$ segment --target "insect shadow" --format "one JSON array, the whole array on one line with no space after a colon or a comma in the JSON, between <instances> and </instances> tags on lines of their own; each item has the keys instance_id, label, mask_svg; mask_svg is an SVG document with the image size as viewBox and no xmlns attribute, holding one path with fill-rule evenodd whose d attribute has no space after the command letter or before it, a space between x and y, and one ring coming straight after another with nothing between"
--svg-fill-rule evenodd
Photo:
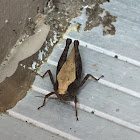
<instances>
[{"instance_id":1,"label":"insect shadow","mask_svg":"<svg viewBox=\"0 0 140 140\"><path fill-rule=\"evenodd\" d=\"M78 48L79 44L79 41L77 40L74 41L74 45L70 54L67 58L67 56L70 44L72 43L72 40L68 38L66 41L66 45L64 50L59 60L56 71L56 83L54 80L51 71L49 70L46 71L42 77L39 73L40 78L41 77L44 78L47 73L49 74L53 87L54 91L46 95L45 95L43 103L38 109L39 109L46 105L45 104L46 98L54 94L56 95L59 100L66 102L64 101L69 101L74 100L75 104L76 119L78 120L77 105L77 93L80 87L84 86L83 85L89 77L91 77L95 80L98 81L101 77L105 77L103 75L98 78L98 79L91 75L92 74L88 74L83 78L85 79L81 80L82 72L82 63L80 53Z\"/></svg>"}]
</instances>

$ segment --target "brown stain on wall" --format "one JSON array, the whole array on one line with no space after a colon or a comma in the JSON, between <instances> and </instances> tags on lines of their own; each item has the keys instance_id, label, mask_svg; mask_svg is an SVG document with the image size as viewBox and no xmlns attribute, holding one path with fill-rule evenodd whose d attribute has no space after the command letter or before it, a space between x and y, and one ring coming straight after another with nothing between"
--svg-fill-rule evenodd
<instances>
[{"instance_id":1,"label":"brown stain on wall","mask_svg":"<svg viewBox=\"0 0 140 140\"><path fill-rule=\"evenodd\" d=\"M24 98L27 93L28 89L29 91L30 86L33 82L35 78L35 73L34 73L30 70L27 68L32 64L32 60L34 60L38 55L38 53L35 54L27 59L24 60L20 62L16 71L12 76L7 78L1 83L0 84L0 112L2 112L6 111L6 110L11 108L16 105L17 102L23 98ZM20 64L26 65L26 67L24 69Z\"/></svg>"},{"instance_id":2,"label":"brown stain on wall","mask_svg":"<svg viewBox=\"0 0 140 140\"><path fill-rule=\"evenodd\" d=\"M0 64L3 62L5 58L9 53L19 37L24 32L25 28L28 24L28 18L34 19L38 12L42 12L44 7L44 5L47 0L16 0L12 1L8 0L1 0L0 3L0 54ZM0 84L0 112L6 111L6 110L11 108L16 105L16 103L24 97L29 89L35 78L35 74L30 70L27 67L31 66L34 60L38 58L38 53L37 53L27 59L20 62L16 71L11 77L7 78L1 83ZM19 65L21 64L21 63L26 65L25 69Z\"/></svg>"},{"instance_id":3,"label":"brown stain on wall","mask_svg":"<svg viewBox=\"0 0 140 140\"><path fill-rule=\"evenodd\" d=\"M95 6L94 6L91 8L86 8L86 14L88 18L86 24L86 28L85 26L84 31L91 30L91 29L100 25L104 26L103 27L103 35L108 35L106 34L114 35L116 31L114 25L113 26L112 22L116 22L116 18L117 18L116 16L112 16L108 11L104 11L106 10L102 8L101 9L100 4L103 4L105 2L109 2L106 0L102 1L98 0L97 2L96 0ZM102 16L101 18L101 13L102 14L105 14L103 15Z\"/></svg>"}]
</instances>

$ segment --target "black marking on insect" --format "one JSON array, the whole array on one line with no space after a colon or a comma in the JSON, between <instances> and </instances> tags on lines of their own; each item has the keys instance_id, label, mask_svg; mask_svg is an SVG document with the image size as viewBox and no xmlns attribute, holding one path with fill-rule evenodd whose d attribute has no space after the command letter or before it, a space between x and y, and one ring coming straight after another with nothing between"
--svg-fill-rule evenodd
<instances>
[{"instance_id":1,"label":"black marking on insect","mask_svg":"<svg viewBox=\"0 0 140 140\"><path fill-rule=\"evenodd\" d=\"M65 48L60 58L57 66L56 75L56 81L55 83L51 72L52 71L48 70L46 71L43 76L40 75L43 79L47 73L49 74L54 90L55 91L50 93L46 95L45 95L43 103L38 109L46 105L45 104L46 98L54 94L58 97L56 98L59 99L62 101L70 101L74 99L75 104L76 118L78 121L77 104L77 93L80 87L84 86L83 85L89 77L91 77L97 81L102 77L104 77L103 75L97 79L98 78L96 78L90 74L87 74L83 80L81 82L82 67L82 63L80 53L78 47L79 45L79 41L77 40L74 41L74 46L69 56L67 57L68 52L70 44L72 43L72 41L71 39L67 39Z\"/></svg>"}]
</instances>

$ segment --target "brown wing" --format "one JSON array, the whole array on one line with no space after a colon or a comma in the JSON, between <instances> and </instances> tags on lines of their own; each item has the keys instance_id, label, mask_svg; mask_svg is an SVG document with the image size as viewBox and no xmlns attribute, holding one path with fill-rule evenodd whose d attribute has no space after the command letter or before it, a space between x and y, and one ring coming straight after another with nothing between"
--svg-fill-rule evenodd
<instances>
[{"instance_id":1,"label":"brown wing","mask_svg":"<svg viewBox=\"0 0 140 140\"><path fill-rule=\"evenodd\" d=\"M71 52L68 58L62 67L57 76L58 84L58 93L61 94L65 94L67 90L69 85L76 79L76 72L75 57L75 48L73 47Z\"/></svg>"}]
</instances>

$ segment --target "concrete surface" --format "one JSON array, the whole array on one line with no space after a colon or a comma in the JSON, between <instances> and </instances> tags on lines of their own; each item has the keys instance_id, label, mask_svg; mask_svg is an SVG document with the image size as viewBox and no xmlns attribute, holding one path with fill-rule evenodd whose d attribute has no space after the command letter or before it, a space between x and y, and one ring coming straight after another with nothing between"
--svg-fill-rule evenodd
<instances>
[{"instance_id":1,"label":"concrete surface","mask_svg":"<svg viewBox=\"0 0 140 140\"><path fill-rule=\"evenodd\" d=\"M92 79L88 80L78 93L78 109L79 121L76 121L74 105L72 101L68 104L63 103L58 100L50 99L46 100L46 106L37 111L37 108L42 104L43 100L42 97L52 91L52 85L48 76L43 79L37 76L32 88L28 92L27 96L22 100L12 109L7 111L7 115L19 120L23 120L18 125L28 123L33 126L32 132L36 127L44 129L46 133L52 133L60 137L56 138L57 139L61 138L72 140L94 140L92 139L101 140L139 140L140 136L140 113L139 109L140 103L140 90L139 86L140 80L139 76L140 70L139 54L138 54L140 47L140 41L138 38L139 32L139 8L138 1L130 1L119 0L117 1L112 1L103 5L105 9L117 16L117 21L114 25L117 33L113 36L109 35L103 37L102 30L102 25L89 31L85 31L83 30L86 23L86 18L84 8L82 15L74 19L73 20L71 25L64 36L66 38L78 39L81 42L79 47L83 64L83 76L89 73L97 77L102 75L106 76L97 82ZM55 74L57 63L65 45L65 39L61 39L55 47L47 62L43 64L39 72L39 73L43 74L46 70L51 69L54 78ZM79 31L75 30L77 25L76 22L81 24ZM6 124L5 128L9 128L9 124ZM45 135L42 139L46 139ZM3 134L6 131L2 130ZM128 14L126 12L128 8Z\"/></svg>"},{"instance_id":2,"label":"concrete surface","mask_svg":"<svg viewBox=\"0 0 140 140\"><path fill-rule=\"evenodd\" d=\"M53 140L57 139L60 140L64 140L64 139L53 134L45 131L46 130L43 130L37 127L35 127L27 123L25 123L21 121L9 116L5 114L4 114L0 116L0 125L1 123L0 132L0 139L3 140L9 140L10 137L10 140L40 140L38 139L43 140L45 138L47 138L47 140ZM8 123L9 127L7 129L7 125Z\"/></svg>"}]
</instances>

